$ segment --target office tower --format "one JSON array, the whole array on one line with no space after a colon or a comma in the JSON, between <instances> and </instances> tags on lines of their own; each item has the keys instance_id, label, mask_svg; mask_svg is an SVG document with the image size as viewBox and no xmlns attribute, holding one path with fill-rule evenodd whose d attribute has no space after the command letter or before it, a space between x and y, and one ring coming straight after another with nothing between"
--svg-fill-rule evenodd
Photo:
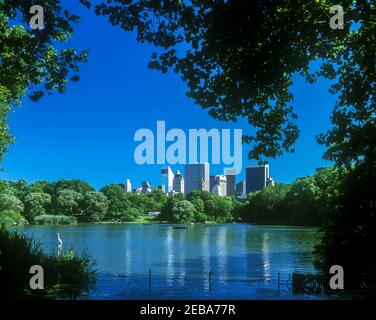
<instances>
[{"instance_id":1,"label":"office tower","mask_svg":"<svg viewBox=\"0 0 376 320\"><path fill-rule=\"evenodd\" d=\"M151 191L151 184L147 181L143 181L142 184L142 193L150 193Z\"/></svg>"},{"instance_id":2,"label":"office tower","mask_svg":"<svg viewBox=\"0 0 376 320\"><path fill-rule=\"evenodd\" d=\"M212 190L216 183L215 181L216 175L210 175L209 182L209 191L212 192Z\"/></svg>"},{"instance_id":3,"label":"office tower","mask_svg":"<svg viewBox=\"0 0 376 320\"><path fill-rule=\"evenodd\" d=\"M185 194L189 194L192 190L204 190L209 191L209 163L204 163L200 164L185 164Z\"/></svg>"},{"instance_id":4,"label":"office tower","mask_svg":"<svg viewBox=\"0 0 376 320\"><path fill-rule=\"evenodd\" d=\"M184 193L184 179L182 175L179 170L177 170L174 176L173 181L173 191L179 193Z\"/></svg>"},{"instance_id":5,"label":"office tower","mask_svg":"<svg viewBox=\"0 0 376 320\"><path fill-rule=\"evenodd\" d=\"M131 184L130 179L126 179L125 186L125 191L128 192L132 192L132 188Z\"/></svg>"},{"instance_id":6,"label":"office tower","mask_svg":"<svg viewBox=\"0 0 376 320\"><path fill-rule=\"evenodd\" d=\"M246 168L246 194L257 191L262 190L266 185L267 181L269 178L269 166L267 163L266 165L258 166L254 166Z\"/></svg>"},{"instance_id":7,"label":"office tower","mask_svg":"<svg viewBox=\"0 0 376 320\"><path fill-rule=\"evenodd\" d=\"M161 174L162 186L165 186L161 189L165 191L164 192L168 193L173 190L173 183L174 175L169 165L167 168L162 168L161 170Z\"/></svg>"},{"instance_id":8,"label":"office tower","mask_svg":"<svg viewBox=\"0 0 376 320\"><path fill-rule=\"evenodd\" d=\"M226 196L227 194L227 181L226 176L222 175L217 175L216 177L215 175L214 185L211 191L212 193L217 195L220 196Z\"/></svg>"},{"instance_id":9,"label":"office tower","mask_svg":"<svg viewBox=\"0 0 376 320\"><path fill-rule=\"evenodd\" d=\"M230 196L235 196L236 192L236 177L235 170L228 170L227 172L226 170L227 188L227 195Z\"/></svg>"},{"instance_id":10,"label":"office tower","mask_svg":"<svg viewBox=\"0 0 376 320\"><path fill-rule=\"evenodd\" d=\"M246 195L246 185L245 181L242 181L237 184L236 185L236 195L242 197Z\"/></svg>"}]
</instances>

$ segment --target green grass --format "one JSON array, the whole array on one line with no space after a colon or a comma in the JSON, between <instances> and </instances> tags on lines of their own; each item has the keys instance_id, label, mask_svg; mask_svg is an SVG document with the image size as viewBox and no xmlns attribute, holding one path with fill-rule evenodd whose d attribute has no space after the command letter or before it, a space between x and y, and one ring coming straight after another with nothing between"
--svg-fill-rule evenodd
<instances>
[{"instance_id":1,"label":"green grass","mask_svg":"<svg viewBox=\"0 0 376 320\"><path fill-rule=\"evenodd\" d=\"M44 225L59 224L66 224L64 225L71 224L76 224L77 222L76 218L74 217L63 215L42 215L35 217L33 221L34 224Z\"/></svg>"}]
</instances>

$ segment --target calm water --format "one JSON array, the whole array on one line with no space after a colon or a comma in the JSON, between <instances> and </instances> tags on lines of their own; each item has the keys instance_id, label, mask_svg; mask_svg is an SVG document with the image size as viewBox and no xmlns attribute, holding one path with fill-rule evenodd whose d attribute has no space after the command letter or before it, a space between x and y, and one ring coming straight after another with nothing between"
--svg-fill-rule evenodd
<instances>
[{"instance_id":1,"label":"calm water","mask_svg":"<svg viewBox=\"0 0 376 320\"><path fill-rule=\"evenodd\" d=\"M187 230L173 229L171 225L145 225L127 224L121 225L99 224L83 224L75 226L27 226L22 230L28 235L33 235L41 241L46 250L57 250L56 232L61 234L64 250L73 247L77 254L86 248L97 263L98 275L96 284L81 298L86 299L212 299L320 299L326 296L297 296L292 294L289 282L289 275L293 272L314 273L312 249L319 239L316 229L311 228L274 226L259 226L243 224L205 225L189 226ZM151 269L151 279L149 288L149 269ZM279 290L278 289L278 273L280 273Z\"/></svg>"}]
</instances>

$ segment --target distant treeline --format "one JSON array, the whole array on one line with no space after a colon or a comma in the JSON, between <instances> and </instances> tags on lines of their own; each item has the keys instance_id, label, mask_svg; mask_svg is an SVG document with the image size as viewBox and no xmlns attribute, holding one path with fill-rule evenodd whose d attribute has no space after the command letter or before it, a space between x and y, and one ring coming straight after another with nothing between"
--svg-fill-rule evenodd
<instances>
[{"instance_id":1,"label":"distant treeline","mask_svg":"<svg viewBox=\"0 0 376 320\"><path fill-rule=\"evenodd\" d=\"M219 222L228 222L233 220L233 212L237 202L234 198L228 197L222 198L207 192L196 191L185 197L182 193L170 198L161 190L157 189L147 194L127 193L119 184L110 184L97 191L85 181L77 180L60 180L56 182L38 181L30 185L24 180L16 181L0 181L0 223L13 224L31 223L36 224L70 224L78 222L99 222L103 221L124 222L143 221L149 212L162 212L160 219L172 222L202 222L206 221Z\"/></svg>"},{"instance_id":2,"label":"distant treeline","mask_svg":"<svg viewBox=\"0 0 376 320\"><path fill-rule=\"evenodd\" d=\"M119 184L110 184L97 191L87 182L79 180L60 180L56 182L38 181L30 185L25 180L11 181L0 181L0 222L8 224L18 224L24 222L39 224L69 224L79 222L99 222L103 221L124 222L143 221L149 212L161 212L159 220L178 223L211 222L222 223L236 221L240 221L262 224L277 224L318 226L323 224L330 201L337 191L340 175L337 169L329 168L314 175L299 179L290 185L284 184L270 185L261 191L249 194L245 200L238 200L233 197L220 197L206 191L194 191L187 195L179 194L168 198L162 190L157 189L147 194L127 193Z\"/></svg>"},{"instance_id":3,"label":"distant treeline","mask_svg":"<svg viewBox=\"0 0 376 320\"><path fill-rule=\"evenodd\" d=\"M274 186L270 185L258 192L248 194L246 200L236 209L236 216L247 222L262 224L278 224L308 226L321 226L324 222L328 211L332 204L332 200L338 192L342 174L338 169L332 168L327 168L311 176L297 179L291 184L277 184Z\"/></svg>"}]
</instances>

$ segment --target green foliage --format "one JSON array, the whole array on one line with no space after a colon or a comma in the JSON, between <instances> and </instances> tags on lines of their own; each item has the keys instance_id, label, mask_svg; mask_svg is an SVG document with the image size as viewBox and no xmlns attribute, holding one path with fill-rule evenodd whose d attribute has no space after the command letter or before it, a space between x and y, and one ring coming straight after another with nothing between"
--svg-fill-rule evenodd
<instances>
[{"instance_id":1,"label":"green foliage","mask_svg":"<svg viewBox=\"0 0 376 320\"><path fill-rule=\"evenodd\" d=\"M20 104L24 95L28 93L30 98L34 101L38 101L44 94L50 94L54 92L62 93L66 90L67 84L78 80L79 64L87 60L87 51L77 52L71 48L67 48L62 43L67 41L72 36L74 24L78 23L79 17L63 7L60 0L56 1L42 0L37 3L44 7L45 21L53 21L53 23L46 23L44 31L30 29L29 22L31 16L29 11L34 2L30 0L22 1L14 0L0 1L0 161L7 150L8 144L14 142L9 130L8 123L9 113L14 110L14 106ZM18 21L15 26L11 22Z\"/></svg>"},{"instance_id":2,"label":"green foliage","mask_svg":"<svg viewBox=\"0 0 376 320\"><path fill-rule=\"evenodd\" d=\"M233 221L233 212L235 200L230 197L220 197L205 191L194 190L185 198L183 194L177 194L169 198L163 208L159 219L174 222L188 223L193 222L212 222L223 223Z\"/></svg>"},{"instance_id":3,"label":"green foliage","mask_svg":"<svg viewBox=\"0 0 376 320\"><path fill-rule=\"evenodd\" d=\"M310 226L320 226L324 223L329 207L333 204L332 200L338 191L338 182L340 178L340 170L332 168L327 168L314 175L303 178L297 179L292 185L278 184L274 186L269 185L261 191L249 194L245 202L236 208L236 215L240 217L245 221L262 224L280 224Z\"/></svg>"},{"instance_id":4,"label":"green foliage","mask_svg":"<svg viewBox=\"0 0 376 320\"><path fill-rule=\"evenodd\" d=\"M321 242L317 249L320 258L318 262L320 266L324 266L327 270L330 266L338 264L343 267L347 275L345 284L348 289L358 289L361 287L375 288L376 284L376 252L373 247L376 242L376 188L375 184L376 178L376 162L368 162L364 161L353 167L347 171L342 173L341 178L337 186L337 191L329 201L328 212L327 216L321 229L323 232L323 237Z\"/></svg>"},{"instance_id":5,"label":"green foliage","mask_svg":"<svg viewBox=\"0 0 376 320\"><path fill-rule=\"evenodd\" d=\"M44 214L38 216L34 218L33 222L34 224L43 225L54 225L59 224L63 225L76 224L77 222L76 218L71 216L61 215L48 215Z\"/></svg>"},{"instance_id":6,"label":"green foliage","mask_svg":"<svg viewBox=\"0 0 376 320\"><path fill-rule=\"evenodd\" d=\"M20 212L12 210L5 210L1 212L0 213L0 225L4 224L4 225L8 226L12 225L18 225L26 223L26 221L24 217L22 216Z\"/></svg>"},{"instance_id":7,"label":"green foliage","mask_svg":"<svg viewBox=\"0 0 376 320\"><path fill-rule=\"evenodd\" d=\"M100 192L89 191L91 192L86 192L84 195L83 202L83 206L85 214L86 219L90 221L102 221L106 217L108 210L109 203L106 196L102 193Z\"/></svg>"},{"instance_id":8,"label":"green foliage","mask_svg":"<svg viewBox=\"0 0 376 320\"><path fill-rule=\"evenodd\" d=\"M27 219L31 221L35 219L35 217L46 214L46 206L50 204L51 204L51 197L49 194L42 192L30 192L25 196L24 201L25 208L24 209L24 214Z\"/></svg>"},{"instance_id":9,"label":"green foliage","mask_svg":"<svg viewBox=\"0 0 376 320\"><path fill-rule=\"evenodd\" d=\"M115 219L120 219L123 214L131 207L131 203L127 200L127 194L119 185L115 184L111 184L101 189L101 192L105 195L109 202L107 217L108 220Z\"/></svg>"},{"instance_id":10,"label":"green foliage","mask_svg":"<svg viewBox=\"0 0 376 320\"><path fill-rule=\"evenodd\" d=\"M130 222L143 220L149 212L154 211L160 212L166 204L168 197L160 190L154 190L148 194L139 194L125 192L123 188L117 184L111 184L104 187L99 193L90 185L87 182L78 180L61 180L50 183L46 181L38 181L30 185L24 180L16 181L0 181L0 214L6 211L10 211L1 215L1 221L9 225L25 223L25 217L29 223L46 224L63 224L79 222L122 221Z\"/></svg>"},{"instance_id":11,"label":"green foliage","mask_svg":"<svg viewBox=\"0 0 376 320\"><path fill-rule=\"evenodd\" d=\"M24 207L22 203L14 194L7 192L5 193L0 194L0 212L7 210L11 210L17 212L22 212L22 211Z\"/></svg>"},{"instance_id":12,"label":"green foliage","mask_svg":"<svg viewBox=\"0 0 376 320\"><path fill-rule=\"evenodd\" d=\"M374 150L375 117L375 37L374 2L345 0L340 3L346 13L344 30L332 30L329 26L330 15L329 10L333 4L326 1L285 0L277 1L249 0L233 1L140 1L104 0L95 7L96 14L108 17L111 23L127 31L136 32L138 41L151 43L157 50L152 55L149 67L165 72L170 69L180 74L188 89L187 95L191 97L214 118L224 121L234 121L243 116L254 129L255 134L244 138L244 142L252 144L249 158L275 157L286 151L291 152L299 133L292 104L293 96L290 90L295 74L301 74L310 84L320 75L335 81L330 92L339 96L333 115L333 129L319 139L329 147L326 157L338 161L363 156L370 144ZM310 69L311 61L320 61L321 67L318 72ZM357 23L359 28L352 26Z\"/></svg>"},{"instance_id":13,"label":"green foliage","mask_svg":"<svg viewBox=\"0 0 376 320\"><path fill-rule=\"evenodd\" d=\"M47 254L43 252L40 244L34 240L16 232L11 232L5 229L0 229L0 249L2 254L0 256L0 264L2 267L0 274L0 296L4 299L26 299L54 297L57 295L71 298L78 295L87 288L89 282L94 280L95 272L94 263L91 259L85 252L80 256L74 255L72 251L68 253L65 252L59 257L53 254ZM29 270L32 265L43 265L45 281L44 280L45 290L30 290L29 282L30 278Z\"/></svg>"},{"instance_id":14,"label":"green foliage","mask_svg":"<svg viewBox=\"0 0 376 320\"><path fill-rule=\"evenodd\" d=\"M181 223L189 223L193 221L194 221L196 212L195 208L193 204L187 200L180 200L175 202L172 208L172 215L174 219L174 221Z\"/></svg>"},{"instance_id":15,"label":"green foliage","mask_svg":"<svg viewBox=\"0 0 376 320\"><path fill-rule=\"evenodd\" d=\"M75 179L71 180L68 180L62 179L52 184L53 191L55 194L61 190L66 190L66 189L75 191L76 192L82 194L86 192L96 191L95 190L90 184L85 181Z\"/></svg>"},{"instance_id":16,"label":"green foliage","mask_svg":"<svg viewBox=\"0 0 376 320\"><path fill-rule=\"evenodd\" d=\"M79 205L80 203L83 199L83 195L80 193L70 189L62 189L64 190L60 190L57 192L56 205L56 209L59 214L66 215L72 215L77 216L81 214Z\"/></svg>"},{"instance_id":17,"label":"green foliage","mask_svg":"<svg viewBox=\"0 0 376 320\"><path fill-rule=\"evenodd\" d=\"M134 207L130 207L121 215L120 220L124 222L130 222L139 220L140 217L144 217L144 215L142 211L140 211L140 209Z\"/></svg>"}]
</instances>

